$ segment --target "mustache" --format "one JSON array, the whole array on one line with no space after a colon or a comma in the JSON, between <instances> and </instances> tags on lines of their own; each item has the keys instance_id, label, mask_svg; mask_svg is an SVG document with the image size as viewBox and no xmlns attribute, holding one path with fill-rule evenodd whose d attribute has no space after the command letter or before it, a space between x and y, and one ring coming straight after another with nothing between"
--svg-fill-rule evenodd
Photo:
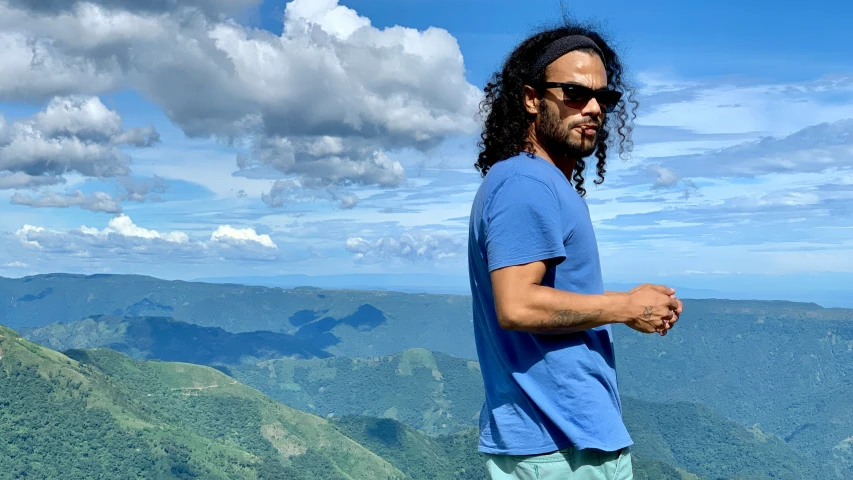
<instances>
[{"instance_id":1,"label":"mustache","mask_svg":"<svg viewBox=\"0 0 853 480\"><path fill-rule=\"evenodd\" d=\"M582 125L591 125L599 128L603 125L600 119L596 119L592 117L585 117L578 119L571 122L566 127L570 129Z\"/></svg>"}]
</instances>

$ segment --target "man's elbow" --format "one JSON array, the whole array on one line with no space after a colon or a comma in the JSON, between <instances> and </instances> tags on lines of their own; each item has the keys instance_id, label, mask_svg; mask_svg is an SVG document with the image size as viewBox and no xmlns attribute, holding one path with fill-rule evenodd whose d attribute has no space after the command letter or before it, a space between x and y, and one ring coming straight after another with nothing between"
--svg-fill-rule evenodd
<instances>
[{"instance_id":1,"label":"man's elbow","mask_svg":"<svg viewBox=\"0 0 853 480\"><path fill-rule=\"evenodd\" d=\"M499 326L505 330L512 331L516 331L523 330L526 324L525 319L527 315L522 307L515 306L511 307L498 308L497 315Z\"/></svg>"}]
</instances>

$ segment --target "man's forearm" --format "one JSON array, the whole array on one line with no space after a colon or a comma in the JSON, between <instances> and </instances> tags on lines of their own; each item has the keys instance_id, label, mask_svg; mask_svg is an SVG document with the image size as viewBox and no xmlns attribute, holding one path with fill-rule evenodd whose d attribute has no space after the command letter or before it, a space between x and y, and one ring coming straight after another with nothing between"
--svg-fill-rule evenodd
<instances>
[{"instance_id":1,"label":"man's forearm","mask_svg":"<svg viewBox=\"0 0 853 480\"><path fill-rule=\"evenodd\" d=\"M608 292L602 295L589 295L563 291L540 285L532 285L527 293L523 306L517 309L507 320L505 328L539 334L561 334L574 333L609 324L627 322L620 297L625 294L618 292Z\"/></svg>"}]
</instances>

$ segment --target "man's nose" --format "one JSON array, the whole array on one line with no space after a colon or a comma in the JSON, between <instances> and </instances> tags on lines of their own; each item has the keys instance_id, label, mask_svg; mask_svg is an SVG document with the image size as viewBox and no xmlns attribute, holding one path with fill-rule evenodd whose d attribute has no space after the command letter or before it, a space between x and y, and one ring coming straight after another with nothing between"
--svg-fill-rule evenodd
<instances>
[{"instance_id":1,"label":"man's nose","mask_svg":"<svg viewBox=\"0 0 853 480\"><path fill-rule=\"evenodd\" d=\"M581 113L587 116L595 117L599 117L601 115L602 111L601 105L597 101L593 96L587 103L584 107Z\"/></svg>"}]
</instances>

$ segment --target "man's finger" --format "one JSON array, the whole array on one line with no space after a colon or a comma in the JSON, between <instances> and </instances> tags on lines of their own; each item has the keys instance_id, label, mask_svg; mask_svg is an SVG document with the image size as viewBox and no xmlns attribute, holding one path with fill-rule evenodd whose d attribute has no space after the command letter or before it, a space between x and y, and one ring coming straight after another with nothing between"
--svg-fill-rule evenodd
<instances>
[{"instance_id":1,"label":"man's finger","mask_svg":"<svg viewBox=\"0 0 853 480\"><path fill-rule=\"evenodd\" d=\"M649 286L655 290L665 294L668 295L673 295L675 292L675 290L669 287L664 286L662 285L650 284Z\"/></svg>"},{"instance_id":2,"label":"man's finger","mask_svg":"<svg viewBox=\"0 0 853 480\"><path fill-rule=\"evenodd\" d=\"M679 307L679 300L674 297L670 297L668 301L667 307L671 310L674 311L678 309Z\"/></svg>"}]
</instances>

